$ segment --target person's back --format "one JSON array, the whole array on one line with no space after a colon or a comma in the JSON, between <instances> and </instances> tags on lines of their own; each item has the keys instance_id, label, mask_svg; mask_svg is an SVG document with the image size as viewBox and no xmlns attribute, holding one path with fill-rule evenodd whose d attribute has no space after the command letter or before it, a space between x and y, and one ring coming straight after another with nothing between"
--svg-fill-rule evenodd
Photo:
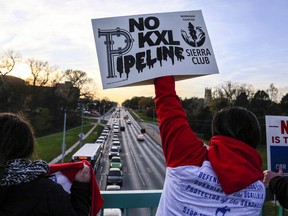
<instances>
[{"instance_id":1,"label":"person's back","mask_svg":"<svg viewBox=\"0 0 288 216\"><path fill-rule=\"evenodd\" d=\"M91 181L91 177L90 168L83 164L80 170L75 173L75 179L72 183L71 190L71 194L67 193L61 186L50 179L49 166L46 161L38 160L30 160L34 152L35 140L32 126L20 115L9 113L0 113L0 204L0 216L44 216L48 215L51 216L55 215L70 216L87 216L91 205L91 193L90 189Z\"/></svg>"},{"instance_id":2,"label":"person's back","mask_svg":"<svg viewBox=\"0 0 288 216\"><path fill-rule=\"evenodd\" d=\"M22 183L15 185L4 186L0 187L0 200L1 204L0 211L0 215L7 216L41 216L47 215L51 216L55 215L67 215L71 216L76 215L75 210L72 208L70 199L69 194L64 191L61 185L54 182L46 177L42 177L37 180L29 183Z\"/></svg>"},{"instance_id":3,"label":"person's back","mask_svg":"<svg viewBox=\"0 0 288 216\"><path fill-rule=\"evenodd\" d=\"M233 108L225 110L217 115L213 121L213 136L210 141L208 149L204 144L194 133L191 129L185 112L175 91L175 86L173 77L158 78L154 81L156 94L155 101L164 155L166 159L166 176L162 194L157 212L157 216L178 215L249 215L254 216L260 214L265 197L265 188L261 180L263 179L262 166L262 160L255 148L260 139L260 130L258 122L255 117L249 112L240 108ZM241 119L236 119L238 115L242 116Z\"/></svg>"}]
</instances>

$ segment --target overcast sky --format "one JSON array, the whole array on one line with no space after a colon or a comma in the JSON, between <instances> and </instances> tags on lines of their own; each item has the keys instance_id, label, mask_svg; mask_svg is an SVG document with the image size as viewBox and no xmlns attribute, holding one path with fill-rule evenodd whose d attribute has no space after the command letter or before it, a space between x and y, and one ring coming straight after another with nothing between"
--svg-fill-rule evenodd
<instances>
[{"instance_id":1,"label":"overcast sky","mask_svg":"<svg viewBox=\"0 0 288 216\"><path fill-rule=\"evenodd\" d=\"M80 70L84 71L93 79L97 98L107 97L111 100L122 102L126 99L130 99L134 96L154 96L154 86L131 87L103 90L102 86L97 58L91 19L109 17L166 12L194 10L202 10L219 69L219 74L211 75L177 82L177 90L180 97L204 97L204 91L206 87L211 88L218 86L227 81L243 84L250 84L256 89L266 90L272 82L283 94L288 93L288 44L287 40L288 26L288 0L282 0L269 1L265 0L243 0L239 1L223 0L128 0L111 0L107 1L99 0L27 0L23 1L15 0L0 0L0 54L11 49L20 53L23 59L33 58L44 61L48 61L50 65L57 65L61 71L68 69Z\"/></svg>"}]
</instances>

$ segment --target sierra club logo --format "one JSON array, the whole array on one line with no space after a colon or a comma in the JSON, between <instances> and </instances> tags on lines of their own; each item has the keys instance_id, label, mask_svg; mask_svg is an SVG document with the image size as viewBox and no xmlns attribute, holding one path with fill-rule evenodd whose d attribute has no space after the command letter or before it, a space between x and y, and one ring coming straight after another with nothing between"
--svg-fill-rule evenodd
<instances>
[{"instance_id":1,"label":"sierra club logo","mask_svg":"<svg viewBox=\"0 0 288 216\"><path fill-rule=\"evenodd\" d=\"M204 44L205 40L206 37L204 32L200 26L195 27L191 22L189 22L188 27L188 34L185 30L181 30L181 33L182 37L187 44L193 47L200 47Z\"/></svg>"}]
</instances>

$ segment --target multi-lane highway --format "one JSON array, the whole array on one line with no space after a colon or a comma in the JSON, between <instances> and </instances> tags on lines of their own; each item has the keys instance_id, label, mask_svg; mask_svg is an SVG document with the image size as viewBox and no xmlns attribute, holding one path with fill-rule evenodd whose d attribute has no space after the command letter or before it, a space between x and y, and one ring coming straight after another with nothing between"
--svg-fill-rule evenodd
<instances>
[{"instance_id":1,"label":"multi-lane highway","mask_svg":"<svg viewBox=\"0 0 288 216\"><path fill-rule=\"evenodd\" d=\"M109 124L119 124L119 127L125 127L124 131L119 130L119 137L122 149L120 155L123 162L123 166L122 170L123 174L123 181L122 190L141 190L162 189L165 176L165 163L162 151L161 146L152 139L148 134L144 133L144 141L137 141L137 135L141 133L141 128L137 121L135 121L128 111L123 108L120 108L120 114L117 119L116 115L109 116ZM108 154L112 144L111 140L112 130L111 130L103 150L103 154L100 165L97 171L97 178L100 189L105 191L107 174L109 169L109 159ZM127 120L123 118L127 115L131 122L131 124L127 124Z\"/></svg>"}]
</instances>

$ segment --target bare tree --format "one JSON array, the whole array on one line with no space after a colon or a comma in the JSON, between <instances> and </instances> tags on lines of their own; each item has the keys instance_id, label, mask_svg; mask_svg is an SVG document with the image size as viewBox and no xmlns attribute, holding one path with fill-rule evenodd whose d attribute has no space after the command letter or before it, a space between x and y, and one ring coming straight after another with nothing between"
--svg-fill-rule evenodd
<instances>
[{"instance_id":1,"label":"bare tree","mask_svg":"<svg viewBox=\"0 0 288 216\"><path fill-rule=\"evenodd\" d=\"M0 75L5 76L10 73L13 69L15 65L20 59L20 54L15 52L16 51L10 50L6 52L1 56L0 63Z\"/></svg>"},{"instance_id":2,"label":"bare tree","mask_svg":"<svg viewBox=\"0 0 288 216\"><path fill-rule=\"evenodd\" d=\"M252 97L253 93L253 87L250 85L235 83L229 81L219 86L221 87L216 87L213 93L213 94L214 99L223 99L227 100L228 104L230 104L232 105L238 96L242 93L246 93L246 94L248 98Z\"/></svg>"},{"instance_id":3,"label":"bare tree","mask_svg":"<svg viewBox=\"0 0 288 216\"><path fill-rule=\"evenodd\" d=\"M63 74L62 74L56 70L54 71L56 72L51 74L53 75L49 77L51 77L49 81L49 85L52 86L56 86L58 82L59 83L60 83L64 77Z\"/></svg>"},{"instance_id":4,"label":"bare tree","mask_svg":"<svg viewBox=\"0 0 288 216\"><path fill-rule=\"evenodd\" d=\"M33 59L28 59L27 62L30 68L32 76L32 78L27 80L34 86L45 86L49 81L49 77L50 77L52 73L56 72L56 71L58 67L56 66L50 66L48 62L46 61L37 60Z\"/></svg>"},{"instance_id":5,"label":"bare tree","mask_svg":"<svg viewBox=\"0 0 288 216\"><path fill-rule=\"evenodd\" d=\"M275 102L277 102L278 96L278 90L272 82L267 90L266 90L268 94L270 99Z\"/></svg>"}]
</instances>

